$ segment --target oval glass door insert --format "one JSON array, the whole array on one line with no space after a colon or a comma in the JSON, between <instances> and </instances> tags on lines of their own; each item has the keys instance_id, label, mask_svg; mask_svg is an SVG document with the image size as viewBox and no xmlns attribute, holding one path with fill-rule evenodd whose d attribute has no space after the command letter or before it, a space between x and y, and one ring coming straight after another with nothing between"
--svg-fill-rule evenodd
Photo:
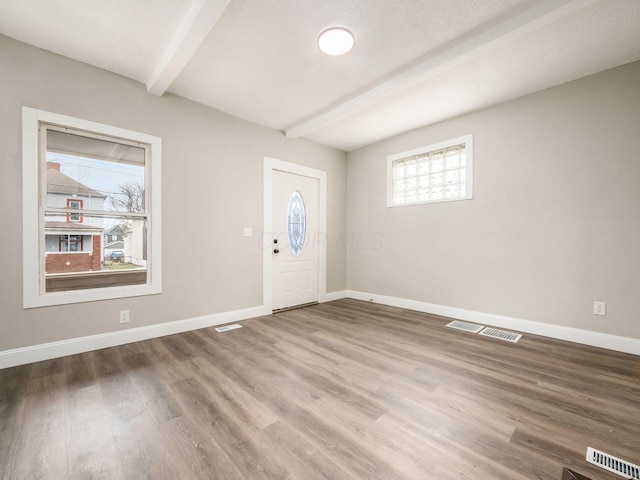
<instances>
[{"instance_id":1,"label":"oval glass door insert","mask_svg":"<svg viewBox=\"0 0 640 480\"><path fill-rule=\"evenodd\" d=\"M287 215L287 228L289 245L294 256L298 256L302 251L304 246L306 235L306 215L304 203L300 192L296 191L291 196L288 204Z\"/></svg>"}]
</instances>

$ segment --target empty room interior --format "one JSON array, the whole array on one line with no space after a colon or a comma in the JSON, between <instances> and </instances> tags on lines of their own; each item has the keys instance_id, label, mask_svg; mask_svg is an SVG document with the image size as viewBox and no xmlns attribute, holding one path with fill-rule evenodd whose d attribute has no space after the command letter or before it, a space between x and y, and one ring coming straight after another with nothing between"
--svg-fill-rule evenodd
<instances>
[{"instance_id":1,"label":"empty room interior","mask_svg":"<svg viewBox=\"0 0 640 480\"><path fill-rule=\"evenodd\" d=\"M446 480L451 479L640 479L640 1L636 0L323 0L54 0L0 1L0 131L3 276L0 280L0 479Z\"/></svg>"}]
</instances>

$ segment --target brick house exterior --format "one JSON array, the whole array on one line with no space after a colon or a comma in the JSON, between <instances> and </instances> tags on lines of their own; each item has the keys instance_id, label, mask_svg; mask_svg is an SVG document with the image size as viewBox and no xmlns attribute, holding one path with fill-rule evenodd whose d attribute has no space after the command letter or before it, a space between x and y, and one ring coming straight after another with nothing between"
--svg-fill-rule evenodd
<instances>
[{"instance_id":1,"label":"brick house exterior","mask_svg":"<svg viewBox=\"0 0 640 480\"><path fill-rule=\"evenodd\" d=\"M46 273L65 273L70 272L99 271L101 268L101 263L100 250L101 246L100 235L92 235L92 253L72 252L68 253L64 252L57 253L47 252L45 267Z\"/></svg>"},{"instance_id":2,"label":"brick house exterior","mask_svg":"<svg viewBox=\"0 0 640 480\"><path fill-rule=\"evenodd\" d=\"M69 215L45 217L45 270L47 274L97 271L101 270L103 220L99 218L91 218L82 216L82 210L104 210L104 203L106 196L61 173L59 163L47 162L47 206L69 209Z\"/></svg>"}]
</instances>

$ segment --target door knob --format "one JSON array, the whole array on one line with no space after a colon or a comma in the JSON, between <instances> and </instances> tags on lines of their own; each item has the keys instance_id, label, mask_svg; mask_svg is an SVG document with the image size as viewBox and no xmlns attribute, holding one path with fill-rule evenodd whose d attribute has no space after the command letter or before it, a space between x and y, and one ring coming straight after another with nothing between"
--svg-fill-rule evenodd
<instances>
[{"instance_id":1,"label":"door knob","mask_svg":"<svg viewBox=\"0 0 640 480\"><path fill-rule=\"evenodd\" d=\"M275 244L279 243L278 242L278 239L274 239L273 242Z\"/></svg>"},{"instance_id":2,"label":"door knob","mask_svg":"<svg viewBox=\"0 0 640 480\"><path fill-rule=\"evenodd\" d=\"M279 251L277 248L273 250L274 255L275 254L278 254L279 252Z\"/></svg>"}]
</instances>

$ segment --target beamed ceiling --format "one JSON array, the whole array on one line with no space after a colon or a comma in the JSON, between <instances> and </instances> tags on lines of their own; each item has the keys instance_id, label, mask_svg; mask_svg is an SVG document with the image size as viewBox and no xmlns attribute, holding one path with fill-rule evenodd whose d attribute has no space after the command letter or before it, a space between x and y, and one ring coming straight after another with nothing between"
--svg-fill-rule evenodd
<instances>
[{"instance_id":1,"label":"beamed ceiling","mask_svg":"<svg viewBox=\"0 0 640 480\"><path fill-rule=\"evenodd\" d=\"M282 131L289 138L304 138L349 151L398 134L640 59L640 0L387 0L94 0L0 0L0 33L27 43L144 83L150 95L176 94L241 118ZM344 56L332 57L320 53L315 42L319 33L329 26L345 26L355 34L355 48Z\"/></svg>"}]
</instances>

